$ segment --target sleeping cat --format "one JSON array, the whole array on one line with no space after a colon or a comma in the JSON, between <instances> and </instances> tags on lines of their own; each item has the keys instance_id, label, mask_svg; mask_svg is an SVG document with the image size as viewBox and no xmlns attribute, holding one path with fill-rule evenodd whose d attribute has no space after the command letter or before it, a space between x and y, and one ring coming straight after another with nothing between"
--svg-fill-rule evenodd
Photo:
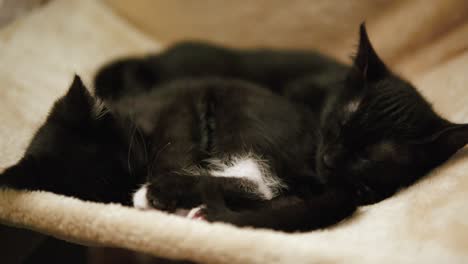
<instances>
[{"instance_id":1,"label":"sleeping cat","mask_svg":"<svg viewBox=\"0 0 468 264\"><path fill-rule=\"evenodd\" d=\"M352 214L358 205L376 202L389 196L402 187L406 186L446 160L467 142L467 125L453 124L435 114L429 105L410 84L394 75L377 56L368 39L365 28L361 26L359 47L353 66L347 67L315 53L264 50L242 51L201 44L180 45L161 54L147 58L122 60L105 67L96 78L96 95L105 102L103 109L77 79L66 96L57 103L46 122L36 135L22 160L0 176L0 181L14 187L49 190L86 199L129 203L131 190L142 185L133 198L134 206L172 211L206 205L198 214L210 221L224 221L240 226L264 227L288 231L304 231L329 226ZM98 186L86 186L85 181Z\"/></svg>"},{"instance_id":2,"label":"sleeping cat","mask_svg":"<svg viewBox=\"0 0 468 264\"><path fill-rule=\"evenodd\" d=\"M368 38L364 25L361 25L359 47L352 67L344 66L331 59L312 52L257 50L238 50L200 43L184 43L176 45L162 53L144 58L125 59L108 65L96 76L97 95L115 98L124 94L138 93L177 78L200 78L214 76L242 79L260 84L298 104L304 105L315 114L322 115L317 143L316 167L314 171L321 181L342 181L344 176L358 189L360 204L376 202L389 196L401 187L409 184L448 158L457 150L465 145L468 139L467 126L452 124L437 115L411 84L392 73L375 52Z\"/></svg>"},{"instance_id":3,"label":"sleeping cat","mask_svg":"<svg viewBox=\"0 0 468 264\"><path fill-rule=\"evenodd\" d=\"M75 76L74 80L65 96L58 100L52 108L46 121L38 130L27 148L23 157L17 164L5 170L0 177L0 184L18 188L45 190L77 197L91 201L114 202L129 204L128 193L137 186L137 180L131 176L127 168L127 157L128 150L127 137L118 128L113 116L107 114L105 109L87 91L79 77Z\"/></svg>"}]
</instances>

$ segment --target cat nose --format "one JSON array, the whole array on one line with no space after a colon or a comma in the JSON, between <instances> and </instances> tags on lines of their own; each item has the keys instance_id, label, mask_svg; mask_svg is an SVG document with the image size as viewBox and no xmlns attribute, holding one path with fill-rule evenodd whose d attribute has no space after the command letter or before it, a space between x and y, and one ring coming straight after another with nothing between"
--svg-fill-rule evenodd
<instances>
[{"instance_id":1,"label":"cat nose","mask_svg":"<svg viewBox=\"0 0 468 264\"><path fill-rule=\"evenodd\" d=\"M333 156L327 153L323 155L323 162L325 166L329 169L334 169L336 165L335 159L336 160Z\"/></svg>"}]
</instances>

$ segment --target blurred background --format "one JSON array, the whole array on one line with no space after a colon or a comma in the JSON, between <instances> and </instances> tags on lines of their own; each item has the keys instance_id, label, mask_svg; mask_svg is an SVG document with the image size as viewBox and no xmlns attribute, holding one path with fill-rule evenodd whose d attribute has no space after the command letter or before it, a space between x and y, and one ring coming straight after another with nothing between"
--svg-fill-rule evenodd
<instances>
[{"instance_id":1,"label":"blurred background","mask_svg":"<svg viewBox=\"0 0 468 264\"><path fill-rule=\"evenodd\" d=\"M317 49L338 59L347 62L356 44L358 24L366 22L371 40L383 59L399 71L409 75L422 72L466 50L468 45L468 1L464 0L351 0L347 1L331 0L254 0L227 1L207 0L198 1L194 0L101 0L123 18L142 31L164 45L187 39L203 40L225 45L239 47L262 47L312 49ZM35 8L55 0L0 0L0 25L4 25L14 17L21 16Z\"/></svg>"},{"instance_id":2,"label":"blurred background","mask_svg":"<svg viewBox=\"0 0 468 264\"><path fill-rule=\"evenodd\" d=\"M351 0L347 1L331 0L288 0L225 1L207 0L202 1L180 0L167 1L139 0L130 2L123 0L106 0L118 13L146 32L165 43L169 43L187 38L209 40L221 44L240 47L264 46L283 48L317 49L346 62L356 43L357 31L359 23L366 21L372 42L386 62L392 65L401 64L400 68L405 71L417 65L409 65L415 51L446 41L456 35L461 38L446 54L435 55L430 64L434 64L467 48L468 36L468 0ZM430 67L429 63L424 63L421 68Z\"/></svg>"}]
</instances>

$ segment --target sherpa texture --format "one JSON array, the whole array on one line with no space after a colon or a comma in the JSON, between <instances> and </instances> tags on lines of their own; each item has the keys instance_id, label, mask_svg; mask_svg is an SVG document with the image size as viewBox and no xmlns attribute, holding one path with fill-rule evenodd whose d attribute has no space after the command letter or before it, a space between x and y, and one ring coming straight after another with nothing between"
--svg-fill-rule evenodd
<instances>
[{"instance_id":1,"label":"sherpa texture","mask_svg":"<svg viewBox=\"0 0 468 264\"><path fill-rule=\"evenodd\" d=\"M417 184L378 204L362 208L354 217L330 229L302 234L287 234L265 230L241 229L223 224L213 224L185 219L159 212L146 212L120 206L86 202L45 192L30 192L7 190L0 190L0 222L50 235L70 241L87 244L121 247L173 259L187 259L204 263L453 263L468 263L468 153L465 149ZM74 73L79 73L89 85L93 73L101 63L117 56L157 50L159 45L117 16L107 7L99 2L91 0L76 1L56 0L27 17L3 29L0 34L0 170L13 164L20 158L34 131L43 121L54 100L65 92ZM413 51L420 60L417 65L436 61L430 55L432 51L442 55L445 47L464 44L463 48L438 61L435 66L411 76L412 80L443 115L454 121L468 122L468 73L467 28L466 23L420 49Z\"/></svg>"}]
</instances>

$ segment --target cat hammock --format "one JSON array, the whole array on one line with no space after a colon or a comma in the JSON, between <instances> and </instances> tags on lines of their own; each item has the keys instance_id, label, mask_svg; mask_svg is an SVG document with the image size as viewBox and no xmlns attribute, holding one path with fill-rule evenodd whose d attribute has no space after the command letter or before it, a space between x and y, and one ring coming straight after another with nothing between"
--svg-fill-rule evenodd
<instances>
[{"instance_id":1,"label":"cat hammock","mask_svg":"<svg viewBox=\"0 0 468 264\"><path fill-rule=\"evenodd\" d=\"M25 252L27 244L40 240L41 233L76 243L124 248L172 259L182 259L205 263L462 263L468 263L468 155L465 149L417 184L389 199L375 205L361 208L354 217L330 229L302 234L288 234L266 230L242 229L224 224L213 224L183 218L155 211L142 211L118 205L109 205L87 202L46 192L30 192L0 189L0 223L7 225L0 228L0 252ZM0 30L0 166L2 170L19 159L37 127L41 124L54 100L66 91L74 73L79 73L88 84L98 66L114 57L158 50L159 44L128 24L105 5L94 0L78 1L57 0ZM435 105L435 109L456 122L468 121L468 53L465 46L464 51L427 71L412 78L417 87L424 87L422 91ZM433 49L443 49L444 42L438 43ZM467 35L467 26L458 33ZM13 241L23 239L18 248ZM460 41L451 35L452 41Z\"/></svg>"}]
</instances>

